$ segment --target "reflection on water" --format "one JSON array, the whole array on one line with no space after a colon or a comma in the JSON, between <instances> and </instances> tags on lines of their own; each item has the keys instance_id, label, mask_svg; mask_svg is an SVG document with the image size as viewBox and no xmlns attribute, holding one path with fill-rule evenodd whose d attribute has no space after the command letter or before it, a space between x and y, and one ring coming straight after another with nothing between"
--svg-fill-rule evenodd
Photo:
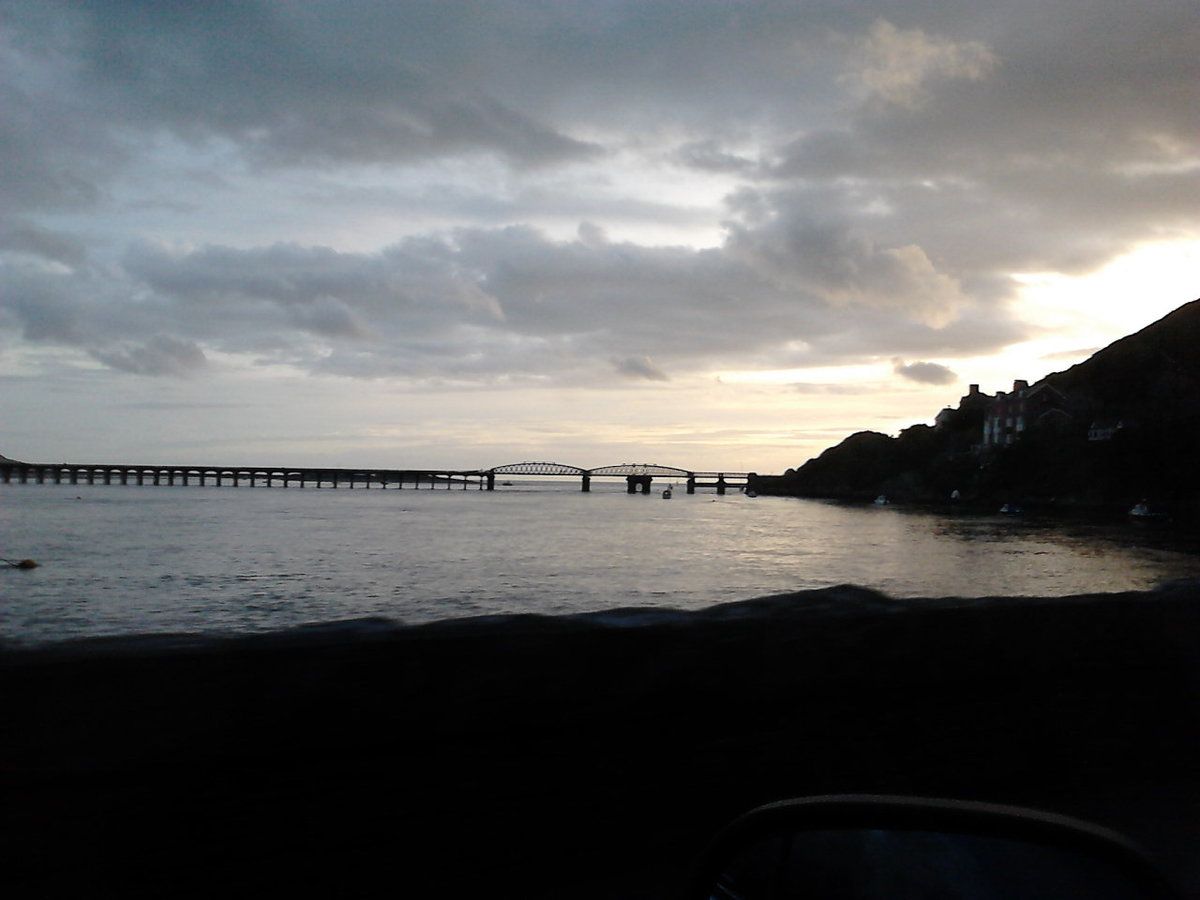
<instances>
[{"instance_id":1,"label":"reflection on water","mask_svg":"<svg viewBox=\"0 0 1200 900\"><path fill-rule=\"evenodd\" d=\"M44 565L33 572L0 571L0 631L7 640L36 641L87 635L179 631L257 631L330 620L377 615L407 621L507 612L569 613L635 604L688 608L806 588L853 582L900 596L1056 595L1146 588L1175 577L1200 577L1200 557L1171 535L1123 522L1049 522L1018 518L953 516L934 512L777 498L675 493L673 500L624 493L623 484L595 484L588 495L571 483L518 485L501 491L417 491L0 485L0 557L33 557Z\"/></svg>"}]
</instances>

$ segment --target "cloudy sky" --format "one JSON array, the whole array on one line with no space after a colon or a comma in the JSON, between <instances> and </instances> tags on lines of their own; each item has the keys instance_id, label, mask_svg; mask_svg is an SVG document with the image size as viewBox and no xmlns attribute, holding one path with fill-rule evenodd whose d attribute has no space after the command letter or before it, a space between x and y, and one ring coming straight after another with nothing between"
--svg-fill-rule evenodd
<instances>
[{"instance_id":1,"label":"cloudy sky","mask_svg":"<svg viewBox=\"0 0 1200 900\"><path fill-rule=\"evenodd\" d=\"M1194 0L891 2L581 2L0 2L0 454L38 460L474 467L541 458L590 467L627 461L780 472L863 427L893 433L954 403L972 381L990 391L1063 368L1200 294L1200 13Z\"/></svg>"}]
</instances>

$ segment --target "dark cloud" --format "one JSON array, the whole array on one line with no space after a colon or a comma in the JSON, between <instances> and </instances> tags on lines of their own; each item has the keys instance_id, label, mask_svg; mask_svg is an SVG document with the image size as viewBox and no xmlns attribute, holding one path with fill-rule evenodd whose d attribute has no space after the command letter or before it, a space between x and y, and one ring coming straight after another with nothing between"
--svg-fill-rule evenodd
<instances>
[{"instance_id":1,"label":"dark cloud","mask_svg":"<svg viewBox=\"0 0 1200 900\"><path fill-rule=\"evenodd\" d=\"M16 5L23 14L13 17L22 48L33 48L17 57L15 64L33 68L41 54L70 54L69 65L56 74L95 106L109 134L133 128L169 129L185 141L203 142L218 138L237 142L251 159L276 164L379 163L457 153L494 152L517 164L535 166L591 156L598 147L562 133L489 93L487 81L446 80L437 56L404 52L427 36L421 33L432 10L410 5L392 11L316 3L290 9L259 2L220 5L134 4L93 6L52 2Z\"/></svg>"},{"instance_id":2,"label":"dark cloud","mask_svg":"<svg viewBox=\"0 0 1200 900\"><path fill-rule=\"evenodd\" d=\"M877 21L849 55L846 79L871 90L855 113L834 127L810 129L781 149L772 173L803 186L844 184L843 192L872 197L879 212L873 224L877 234L896 241L903 232L933 257L975 270L1083 270L1098 265L1133 242L1168 233L1185 234L1197 224L1193 198L1200 190L1200 67L1191 48L1200 34L1200 21L1186 3L1163 0L1133 9L1117 3L1011 4L1011 14L958 26L978 39L949 38L933 26L902 28ZM874 51L882 62L862 58Z\"/></svg>"},{"instance_id":3,"label":"dark cloud","mask_svg":"<svg viewBox=\"0 0 1200 900\"><path fill-rule=\"evenodd\" d=\"M907 365L901 360L894 360L894 372L905 378L919 383L935 385L945 385L955 383L958 379L957 374L947 367L940 364L928 362L915 362Z\"/></svg>"},{"instance_id":4,"label":"dark cloud","mask_svg":"<svg viewBox=\"0 0 1200 900\"><path fill-rule=\"evenodd\" d=\"M41 227L35 224L13 220L8 221L0 220L0 251L12 251L34 255L50 261L73 267L81 265L86 261L87 253L84 243L73 237Z\"/></svg>"},{"instance_id":5,"label":"dark cloud","mask_svg":"<svg viewBox=\"0 0 1200 900\"><path fill-rule=\"evenodd\" d=\"M113 369L134 374L153 376L185 376L203 369L207 361L203 352L194 342L177 340L168 336L159 335L140 345L91 351L96 359Z\"/></svg>"},{"instance_id":6,"label":"dark cloud","mask_svg":"<svg viewBox=\"0 0 1200 900\"><path fill-rule=\"evenodd\" d=\"M678 148L672 158L681 164L699 169L717 172L736 173L751 173L757 166L757 161L724 150L718 141L709 139L686 144Z\"/></svg>"},{"instance_id":7,"label":"dark cloud","mask_svg":"<svg viewBox=\"0 0 1200 900\"><path fill-rule=\"evenodd\" d=\"M614 366L617 372L626 377L651 381L670 381L669 376L653 364L649 357L630 357L615 361Z\"/></svg>"}]
</instances>

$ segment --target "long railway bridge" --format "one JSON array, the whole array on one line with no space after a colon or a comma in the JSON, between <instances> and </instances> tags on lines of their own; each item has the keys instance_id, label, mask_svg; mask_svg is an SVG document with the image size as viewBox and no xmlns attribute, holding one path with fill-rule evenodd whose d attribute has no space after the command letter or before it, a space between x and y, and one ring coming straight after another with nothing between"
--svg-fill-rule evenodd
<instances>
[{"instance_id":1,"label":"long railway bridge","mask_svg":"<svg viewBox=\"0 0 1200 900\"><path fill-rule=\"evenodd\" d=\"M203 485L306 487L428 488L495 490L498 480L510 476L579 478L582 491L589 492L593 478L625 478L627 493L650 493L654 477L682 481L690 495L700 488L712 488L721 495L731 488L741 489L751 485L756 474L745 472L698 471L647 463L626 463L588 469L554 462L521 462L484 469L388 469L251 466L198 466L60 463L28 463L0 457L0 483L74 484Z\"/></svg>"}]
</instances>

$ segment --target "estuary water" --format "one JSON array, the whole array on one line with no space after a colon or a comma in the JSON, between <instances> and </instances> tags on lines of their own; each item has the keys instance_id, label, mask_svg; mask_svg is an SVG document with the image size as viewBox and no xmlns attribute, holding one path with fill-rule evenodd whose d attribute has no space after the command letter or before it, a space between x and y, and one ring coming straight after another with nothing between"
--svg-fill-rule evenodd
<instances>
[{"instance_id":1,"label":"estuary water","mask_svg":"<svg viewBox=\"0 0 1200 900\"><path fill-rule=\"evenodd\" d=\"M669 501L658 494L626 495L623 482L596 482L586 495L573 480L554 483L520 482L494 491L165 486L0 485L0 557L36 559L41 567L27 572L0 567L0 638L11 647L82 637L158 633L244 633L375 616L411 623L445 618L520 612L563 614L633 606L692 607L850 582L900 596L1055 595L1148 588L1167 580L1200 576L1200 556L1132 523L1056 522L741 495L685 494L679 485Z\"/></svg>"}]
</instances>

